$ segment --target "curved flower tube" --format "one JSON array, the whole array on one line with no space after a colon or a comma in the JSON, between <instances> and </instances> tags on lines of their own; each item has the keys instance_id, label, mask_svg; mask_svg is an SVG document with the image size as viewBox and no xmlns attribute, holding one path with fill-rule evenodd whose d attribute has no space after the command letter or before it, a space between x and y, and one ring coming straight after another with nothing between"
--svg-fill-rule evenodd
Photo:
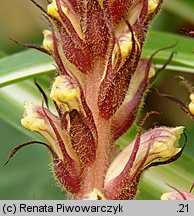
<instances>
[{"instance_id":1,"label":"curved flower tube","mask_svg":"<svg viewBox=\"0 0 194 216\"><path fill-rule=\"evenodd\" d=\"M106 174L105 181L104 189L106 197L110 199L133 199L136 194L139 181L144 171L149 167L153 166L157 163L162 164L175 157L181 152L181 148L178 147L178 142L180 135L183 131L183 127L171 128L164 127L160 127L151 130L138 137L127 146L115 159L110 166Z\"/></svg>"}]
</instances>

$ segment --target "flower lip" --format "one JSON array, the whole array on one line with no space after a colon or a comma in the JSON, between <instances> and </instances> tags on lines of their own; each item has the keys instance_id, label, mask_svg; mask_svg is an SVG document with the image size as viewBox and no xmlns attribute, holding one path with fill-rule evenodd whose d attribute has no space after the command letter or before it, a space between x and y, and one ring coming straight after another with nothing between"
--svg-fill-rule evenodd
<instances>
[{"instance_id":1,"label":"flower lip","mask_svg":"<svg viewBox=\"0 0 194 216\"><path fill-rule=\"evenodd\" d=\"M62 129L60 120L48 110L47 109L37 105L35 105L29 102L25 102L25 107L24 116L21 122L24 127L28 129L36 132L43 136L49 143L49 144L55 153L57 154L58 158L63 160L66 157L70 157L72 160L79 162L77 155L70 142L70 140L68 136L66 131Z\"/></svg>"},{"instance_id":2,"label":"flower lip","mask_svg":"<svg viewBox=\"0 0 194 216\"><path fill-rule=\"evenodd\" d=\"M24 115L22 119L21 120L22 125L26 128L31 129L29 130L35 131L44 130L45 128L45 122L43 118L41 118L41 112L38 112L38 105L37 107L33 105L33 104L29 102L25 102L24 107Z\"/></svg>"},{"instance_id":3,"label":"flower lip","mask_svg":"<svg viewBox=\"0 0 194 216\"><path fill-rule=\"evenodd\" d=\"M80 92L78 85L69 77L65 75L61 75L61 76L56 77L55 81L54 81L50 95L51 98L59 104L63 104L68 106L69 109L75 109L79 110L79 106Z\"/></svg>"}]
</instances>

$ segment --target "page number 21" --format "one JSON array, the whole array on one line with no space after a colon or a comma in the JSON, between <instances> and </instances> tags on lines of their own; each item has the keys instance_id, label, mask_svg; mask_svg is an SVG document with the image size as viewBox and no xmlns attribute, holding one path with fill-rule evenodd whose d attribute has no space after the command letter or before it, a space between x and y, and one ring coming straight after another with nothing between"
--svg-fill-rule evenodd
<instances>
[{"instance_id":1,"label":"page number 21","mask_svg":"<svg viewBox=\"0 0 194 216\"><path fill-rule=\"evenodd\" d=\"M189 209L188 206L189 208L188 204L179 204L179 210L178 208L177 212L185 213L183 212L188 212Z\"/></svg>"}]
</instances>

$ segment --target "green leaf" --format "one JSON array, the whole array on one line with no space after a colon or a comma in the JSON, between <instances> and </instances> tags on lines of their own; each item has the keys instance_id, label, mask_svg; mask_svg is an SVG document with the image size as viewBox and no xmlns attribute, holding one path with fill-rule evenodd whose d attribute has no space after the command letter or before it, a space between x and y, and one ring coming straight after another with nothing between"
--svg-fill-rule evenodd
<instances>
[{"instance_id":1,"label":"green leaf","mask_svg":"<svg viewBox=\"0 0 194 216\"><path fill-rule=\"evenodd\" d=\"M36 50L31 49L26 51L9 56L0 59L0 87L19 81L27 79L41 75L49 73L55 69L51 57L45 54L41 53Z\"/></svg>"},{"instance_id":2,"label":"green leaf","mask_svg":"<svg viewBox=\"0 0 194 216\"><path fill-rule=\"evenodd\" d=\"M178 189L179 190L189 191L193 182L194 174L194 158L193 158L185 153L181 156L181 158L174 162L170 164L156 167L154 168L149 169L149 171L145 173L144 177L142 180L140 188L140 192L138 196L138 199L160 199L160 198L162 194L174 190L167 185L169 185L174 187Z\"/></svg>"},{"instance_id":3,"label":"green leaf","mask_svg":"<svg viewBox=\"0 0 194 216\"><path fill-rule=\"evenodd\" d=\"M5 57L7 55L2 51L0 51L0 58Z\"/></svg>"},{"instance_id":4,"label":"green leaf","mask_svg":"<svg viewBox=\"0 0 194 216\"><path fill-rule=\"evenodd\" d=\"M182 18L188 22L194 24L194 15L193 17L194 11L194 1L192 0L171 0L169 1L165 1L164 4L164 8L177 16Z\"/></svg>"},{"instance_id":5,"label":"green leaf","mask_svg":"<svg viewBox=\"0 0 194 216\"><path fill-rule=\"evenodd\" d=\"M172 70L184 72L194 73L194 56L193 52L194 48L194 39L191 38L178 35L160 32L150 32L147 38L148 38L143 51L143 57L147 57L151 55L157 50L161 49L162 48L169 47L174 45L174 47L170 49L171 48L162 51L157 54L154 61L157 65L157 67L160 67L168 58L173 51L175 53L171 62L167 67L168 70Z\"/></svg>"}]
</instances>

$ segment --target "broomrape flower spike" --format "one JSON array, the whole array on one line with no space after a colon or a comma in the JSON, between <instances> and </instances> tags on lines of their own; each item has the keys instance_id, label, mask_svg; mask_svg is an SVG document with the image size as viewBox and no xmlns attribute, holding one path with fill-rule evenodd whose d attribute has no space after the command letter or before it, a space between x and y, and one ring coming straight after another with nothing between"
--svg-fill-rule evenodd
<instances>
[{"instance_id":1,"label":"broomrape flower spike","mask_svg":"<svg viewBox=\"0 0 194 216\"><path fill-rule=\"evenodd\" d=\"M24 127L40 134L47 140L49 149L52 154L53 162L53 172L65 190L70 192L74 199L134 199L137 192L139 182L143 173L148 167L169 162L176 159L183 152L178 146L178 141L183 131L183 127L170 128L166 127L157 127L141 135L141 126L135 140L130 143L123 151L118 154L110 165L111 150L115 141L132 126L135 120L143 99L148 88L150 80L155 74L151 59L141 59L141 54L147 31L150 23L160 9L163 0L57 0L51 0L46 10L41 8L48 22L50 29L43 32L44 36L43 45L38 49L50 55L55 59L58 75L53 83L50 95L56 107L57 115L55 115L43 106L35 105L25 102L25 112L21 122ZM12 151L12 157L19 148Z\"/></svg>"}]
</instances>

